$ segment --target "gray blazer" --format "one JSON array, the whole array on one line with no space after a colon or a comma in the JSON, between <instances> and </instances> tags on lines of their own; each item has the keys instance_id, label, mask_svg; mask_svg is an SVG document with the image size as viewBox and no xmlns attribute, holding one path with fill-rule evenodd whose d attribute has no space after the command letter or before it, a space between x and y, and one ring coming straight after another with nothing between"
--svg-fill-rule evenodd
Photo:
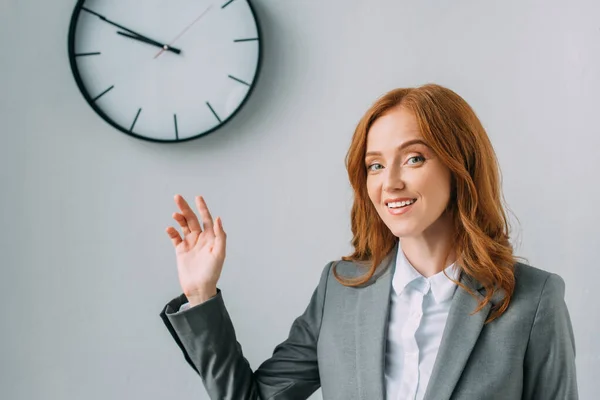
<instances>
[{"instance_id":1,"label":"gray blazer","mask_svg":"<svg viewBox=\"0 0 600 400\"><path fill-rule=\"evenodd\" d=\"M188 300L182 295L168 303L161 313L161 317L189 363L199 374L211 399L255 399L268 400L306 399L321 386L324 400L385 400L384 365L390 291L398 244L378 267L374 276L367 284L357 288L346 287L337 282L332 273L333 261L327 264L305 311L292 324L288 338L275 347L272 357L264 361L254 373L243 355L221 293L201 305L179 312L179 307ZM490 303L476 314L470 317L479 302L461 287L456 289L438 353L424 400L573 400L578 399L576 376L574 336L569 314L564 301L565 284L561 277L518 262L515 269L516 287L509 309L498 319L484 326L491 307ZM353 262L338 261L336 269L340 275L350 277L362 275L365 268ZM479 283L463 275L460 281L474 290L481 299L485 291Z\"/></svg>"}]
</instances>

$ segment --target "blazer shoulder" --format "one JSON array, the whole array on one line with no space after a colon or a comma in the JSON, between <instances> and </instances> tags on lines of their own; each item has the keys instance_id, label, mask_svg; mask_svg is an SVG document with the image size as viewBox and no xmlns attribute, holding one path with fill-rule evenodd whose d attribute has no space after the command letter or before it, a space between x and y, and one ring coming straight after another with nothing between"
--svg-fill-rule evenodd
<instances>
[{"instance_id":1,"label":"blazer shoulder","mask_svg":"<svg viewBox=\"0 0 600 400\"><path fill-rule=\"evenodd\" d=\"M334 272L342 279L354 279L363 277L372 269L372 261L369 260L363 261L336 259L330 263L331 265L331 270L330 277L335 279ZM391 274L395 267L395 261L399 245L397 242L394 247L383 258L376 267L374 273L368 281L358 286L359 287L369 286L377 281L381 278L385 277Z\"/></svg>"},{"instance_id":2,"label":"blazer shoulder","mask_svg":"<svg viewBox=\"0 0 600 400\"><path fill-rule=\"evenodd\" d=\"M350 278L350 279L359 277L363 275L369 271L369 263L361 263L354 261L348 261L340 259L332 261L331 272L332 277L333 275L334 269L338 276L345 278Z\"/></svg>"},{"instance_id":3,"label":"blazer shoulder","mask_svg":"<svg viewBox=\"0 0 600 400\"><path fill-rule=\"evenodd\" d=\"M560 275L526 264L518 262L515 266L515 288L514 297L528 297L533 296L539 298L543 292L554 294L557 297L564 297L565 285L564 279Z\"/></svg>"},{"instance_id":4,"label":"blazer shoulder","mask_svg":"<svg viewBox=\"0 0 600 400\"><path fill-rule=\"evenodd\" d=\"M367 261L363 262L339 259L331 262L331 263L327 265L331 265L329 276L329 281L335 281L338 285L342 285L335 277L334 272L339 278L352 280L353 279L360 278L368 274L371 268L371 263ZM383 259L385 260L378 265L370 279L364 283L355 287L358 288L370 286L380 279L389 275L392 270L391 265L387 259Z\"/></svg>"}]
</instances>

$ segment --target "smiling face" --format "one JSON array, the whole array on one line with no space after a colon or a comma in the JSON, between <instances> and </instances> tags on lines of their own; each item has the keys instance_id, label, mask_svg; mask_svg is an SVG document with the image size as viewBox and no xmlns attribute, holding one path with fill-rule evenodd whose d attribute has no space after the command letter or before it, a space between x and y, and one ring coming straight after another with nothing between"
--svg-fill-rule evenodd
<instances>
[{"instance_id":1,"label":"smiling face","mask_svg":"<svg viewBox=\"0 0 600 400\"><path fill-rule=\"evenodd\" d=\"M447 230L451 221L444 212L449 202L451 190L451 177L450 170L440 162L434 153L425 143L419 130L417 121L413 113L403 107L395 107L376 120L368 130L365 163L367 171L367 190L371 201L385 224L396 237L416 237Z\"/></svg>"}]
</instances>

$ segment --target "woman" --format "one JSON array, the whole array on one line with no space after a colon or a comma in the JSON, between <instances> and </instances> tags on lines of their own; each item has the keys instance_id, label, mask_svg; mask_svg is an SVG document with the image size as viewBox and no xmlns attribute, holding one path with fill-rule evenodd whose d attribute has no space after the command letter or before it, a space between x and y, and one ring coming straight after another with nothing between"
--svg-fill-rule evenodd
<instances>
[{"instance_id":1,"label":"woman","mask_svg":"<svg viewBox=\"0 0 600 400\"><path fill-rule=\"evenodd\" d=\"M181 211L172 215L183 230L183 239L174 227L166 228L176 250L179 279L184 294L170 302L160 314L191 366L199 373L212 399L304 399L321 386L324 400L377 399L475 400L488 399L577 399L574 338L569 314L564 301L565 284L560 276L517 262L508 239L509 227L503 206L497 160L487 134L470 106L457 94L446 88L431 84L416 88L393 90L377 100L358 123L346 160L349 177L354 191L354 204L351 212L354 253L326 265L306 311L293 322L288 339L276 347L272 356L253 372L243 355L217 284L225 257L226 237L220 218L214 222L202 197L195 198L203 226L181 195L174 198Z\"/></svg>"}]
</instances>

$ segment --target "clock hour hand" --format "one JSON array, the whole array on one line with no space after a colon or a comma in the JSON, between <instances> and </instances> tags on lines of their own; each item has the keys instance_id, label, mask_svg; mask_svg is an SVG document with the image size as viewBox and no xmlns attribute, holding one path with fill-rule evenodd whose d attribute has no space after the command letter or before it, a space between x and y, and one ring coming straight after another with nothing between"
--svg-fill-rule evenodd
<instances>
[{"instance_id":1,"label":"clock hour hand","mask_svg":"<svg viewBox=\"0 0 600 400\"><path fill-rule=\"evenodd\" d=\"M150 39L141 36L135 35L130 34L125 32L117 31L117 34L146 43L160 48L164 50L169 50L177 54L181 54L181 50L174 47L163 45ZM165 49L165 46L169 48Z\"/></svg>"},{"instance_id":2,"label":"clock hour hand","mask_svg":"<svg viewBox=\"0 0 600 400\"><path fill-rule=\"evenodd\" d=\"M146 43L156 45L154 46L160 47L168 51L172 51L178 54L181 52L179 49L175 49L171 47L166 44L161 43L149 38L142 35L132 30L118 24L110 20L94 11L89 9L85 7L81 7L81 9L91 14L96 16L105 22L132 34L131 36L127 35L128 37L138 39Z\"/></svg>"}]
</instances>

